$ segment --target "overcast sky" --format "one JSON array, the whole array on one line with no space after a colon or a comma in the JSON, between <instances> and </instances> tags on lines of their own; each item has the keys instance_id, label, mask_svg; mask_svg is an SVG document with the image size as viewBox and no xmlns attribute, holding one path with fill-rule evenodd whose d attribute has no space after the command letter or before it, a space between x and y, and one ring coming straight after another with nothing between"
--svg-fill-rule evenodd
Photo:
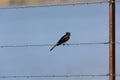
<instances>
[{"instance_id":1,"label":"overcast sky","mask_svg":"<svg viewBox=\"0 0 120 80\"><path fill-rule=\"evenodd\" d=\"M63 6L43 7L33 8L11 9L0 9L0 46L11 45L27 45L48 44L55 44L60 38L62 36L67 32L71 32L71 37L68 43L87 43L108 42L109 40L109 6L106 2L106 4L95 4L85 5ZM0 48L0 76L25 76L54 75L78 75L103 74L108 74L109 72L109 45L107 44L103 44L99 45L73 45L57 46L53 51L49 51L52 46L48 46L26 47L21 47L17 48L13 47L9 48ZM109 78L110 77L106 77L102 76L103 77L79 77L58 78L60 77L54 78L44 78L46 77L40 78L41 77L33 78L5 78L4 80L74 80L108 80ZM120 4L116 4L116 41L120 41ZM120 58L119 60L120 54L120 44L116 44L116 69L117 74L120 74ZM120 78L120 77L117 77L117 80L119 80ZM1 77L0 80L3 80Z\"/></svg>"}]
</instances>

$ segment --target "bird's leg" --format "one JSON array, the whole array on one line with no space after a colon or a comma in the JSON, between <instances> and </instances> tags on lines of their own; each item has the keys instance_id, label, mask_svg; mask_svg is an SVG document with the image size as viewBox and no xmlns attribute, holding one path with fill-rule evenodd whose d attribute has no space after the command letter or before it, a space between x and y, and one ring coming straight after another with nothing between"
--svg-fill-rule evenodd
<instances>
[{"instance_id":1,"label":"bird's leg","mask_svg":"<svg viewBox=\"0 0 120 80\"><path fill-rule=\"evenodd\" d=\"M63 43L63 47L64 46L67 44Z\"/></svg>"},{"instance_id":2,"label":"bird's leg","mask_svg":"<svg viewBox=\"0 0 120 80\"><path fill-rule=\"evenodd\" d=\"M65 44L69 46L69 44L67 43Z\"/></svg>"},{"instance_id":3,"label":"bird's leg","mask_svg":"<svg viewBox=\"0 0 120 80\"><path fill-rule=\"evenodd\" d=\"M65 46L66 45L70 45L68 43L64 43L61 45Z\"/></svg>"}]
</instances>

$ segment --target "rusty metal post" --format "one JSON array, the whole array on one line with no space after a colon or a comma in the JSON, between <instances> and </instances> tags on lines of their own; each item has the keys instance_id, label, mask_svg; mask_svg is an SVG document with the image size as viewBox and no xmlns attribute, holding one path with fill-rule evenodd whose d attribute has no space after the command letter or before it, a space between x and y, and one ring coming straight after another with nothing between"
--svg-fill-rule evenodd
<instances>
[{"instance_id":1,"label":"rusty metal post","mask_svg":"<svg viewBox=\"0 0 120 80\"><path fill-rule=\"evenodd\" d=\"M115 80L116 78L116 73L115 66L116 68L115 64L116 66L115 61L115 0L110 0L109 7L109 39L110 43L109 46L109 72L110 76L109 74L109 80Z\"/></svg>"}]
</instances>

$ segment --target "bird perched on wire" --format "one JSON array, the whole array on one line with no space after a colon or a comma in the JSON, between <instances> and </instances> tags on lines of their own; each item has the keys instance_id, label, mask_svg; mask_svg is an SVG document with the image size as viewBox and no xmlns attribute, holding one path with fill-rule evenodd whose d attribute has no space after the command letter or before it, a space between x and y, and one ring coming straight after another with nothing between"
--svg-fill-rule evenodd
<instances>
[{"instance_id":1,"label":"bird perched on wire","mask_svg":"<svg viewBox=\"0 0 120 80\"><path fill-rule=\"evenodd\" d=\"M60 38L60 40L49 50L51 51L57 46L58 46L65 43L66 42L70 39L70 34L71 36L70 32L66 32L66 34Z\"/></svg>"}]
</instances>

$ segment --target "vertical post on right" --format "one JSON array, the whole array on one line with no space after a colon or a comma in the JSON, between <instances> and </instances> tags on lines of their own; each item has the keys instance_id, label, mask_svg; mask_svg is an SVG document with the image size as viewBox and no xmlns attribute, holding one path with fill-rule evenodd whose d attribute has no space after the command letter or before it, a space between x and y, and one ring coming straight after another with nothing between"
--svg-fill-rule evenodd
<instances>
[{"instance_id":1,"label":"vertical post on right","mask_svg":"<svg viewBox=\"0 0 120 80\"><path fill-rule=\"evenodd\" d=\"M116 44L115 37L115 0L110 0L109 5L109 42L110 40L109 49L109 80L116 80L116 75L115 64L116 66L115 61L115 42Z\"/></svg>"}]
</instances>

